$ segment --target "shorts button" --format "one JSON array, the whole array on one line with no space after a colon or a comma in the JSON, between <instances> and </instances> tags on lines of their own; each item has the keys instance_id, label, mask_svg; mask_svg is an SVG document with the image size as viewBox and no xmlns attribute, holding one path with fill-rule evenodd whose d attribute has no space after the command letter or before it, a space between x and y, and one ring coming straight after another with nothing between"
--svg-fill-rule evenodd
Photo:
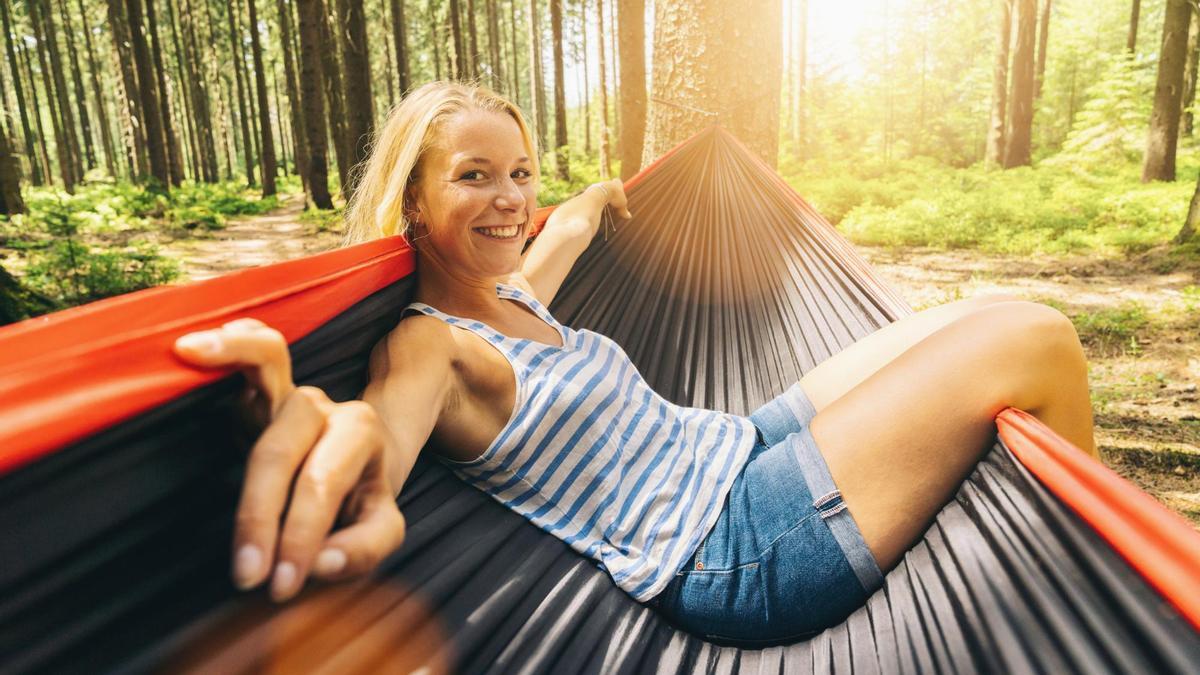
<instances>
[{"instance_id":1,"label":"shorts button","mask_svg":"<svg viewBox=\"0 0 1200 675\"><path fill-rule=\"evenodd\" d=\"M697 563L696 561L695 569L697 570L701 570L705 569L703 563L698 561Z\"/></svg>"}]
</instances>

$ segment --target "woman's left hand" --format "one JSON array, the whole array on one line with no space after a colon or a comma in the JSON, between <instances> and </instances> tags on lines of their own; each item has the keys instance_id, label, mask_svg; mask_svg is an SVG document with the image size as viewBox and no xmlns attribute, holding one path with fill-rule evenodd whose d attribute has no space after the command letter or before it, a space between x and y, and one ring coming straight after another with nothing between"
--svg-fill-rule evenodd
<instances>
[{"instance_id":1,"label":"woman's left hand","mask_svg":"<svg viewBox=\"0 0 1200 675\"><path fill-rule=\"evenodd\" d=\"M558 205L547 220L546 229L565 230L570 228L572 235L578 234L586 241L590 241L599 225L605 207L611 207L616 214L626 220L632 218L622 183L618 178L591 184L580 194Z\"/></svg>"}]
</instances>

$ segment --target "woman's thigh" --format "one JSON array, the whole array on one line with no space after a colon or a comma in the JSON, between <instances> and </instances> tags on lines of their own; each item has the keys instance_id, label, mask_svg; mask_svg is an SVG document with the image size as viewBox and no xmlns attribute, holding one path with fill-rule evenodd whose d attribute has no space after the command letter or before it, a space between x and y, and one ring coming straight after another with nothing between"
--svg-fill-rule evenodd
<instances>
[{"instance_id":1,"label":"woman's thigh","mask_svg":"<svg viewBox=\"0 0 1200 675\"><path fill-rule=\"evenodd\" d=\"M887 570L896 564L970 472L991 442L996 414L1010 405L1027 409L1039 403L1074 337L1069 321L1054 309L1026 302L993 304L954 321L924 338L818 412L810 426L811 434L827 463L835 483L881 569Z\"/></svg>"},{"instance_id":2,"label":"woman's thigh","mask_svg":"<svg viewBox=\"0 0 1200 675\"><path fill-rule=\"evenodd\" d=\"M996 303L1019 300L1015 295L993 294L966 299L934 307L903 317L863 338L819 364L801 378L801 385L816 411L821 410L908 349L941 328L976 311Z\"/></svg>"}]
</instances>

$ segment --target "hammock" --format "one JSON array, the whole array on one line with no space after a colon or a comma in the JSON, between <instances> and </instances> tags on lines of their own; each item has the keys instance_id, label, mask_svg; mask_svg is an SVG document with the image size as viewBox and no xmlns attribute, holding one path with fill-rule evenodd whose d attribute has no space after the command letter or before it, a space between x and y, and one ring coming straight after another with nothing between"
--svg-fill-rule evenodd
<instances>
[{"instance_id":1,"label":"hammock","mask_svg":"<svg viewBox=\"0 0 1200 675\"><path fill-rule=\"evenodd\" d=\"M412 290L413 253L396 237L183 286L147 290L6 327L0 338L0 671L204 670L215 672L275 671L584 672L1193 672L1200 659L1200 537L1187 523L1019 410L1001 412L995 446L877 593L846 621L803 643L752 650L706 642L677 629L615 587L603 571L423 456L399 497L409 525L407 541L368 580L308 589L288 606L274 606L262 592L240 593L229 582L230 539L246 448L230 440L230 416L242 379L184 368L169 353L175 336L250 314L280 328L291 344L296 378L345 401L363 388L368 351L395 323ZM746 413L779 393L822 360L909 310L823 218L728 134L713 127L676 148L626 184L634 220L597 233L550 308L562 322L606 333L623 345L653 388L677 403Z\"/></svg>"}]
</instances>

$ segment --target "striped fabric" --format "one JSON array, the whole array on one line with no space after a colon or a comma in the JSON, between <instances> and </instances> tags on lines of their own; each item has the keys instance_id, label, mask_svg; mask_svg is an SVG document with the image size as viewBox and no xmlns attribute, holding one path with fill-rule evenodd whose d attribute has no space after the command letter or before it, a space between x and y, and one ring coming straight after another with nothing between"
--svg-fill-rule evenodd
<instances>
[{"instance_id":1,"label":"striped fabric","mask_svg":"<svg viewBox=\"0 0 1200 675\"><path fill-rule=\"evenodd\" d=\"M732 482L747 459L756 436L751 420L737 415L672 404L653 391L618 344L597 332L571 329L559 323L535 298L515 287L497 283L497 296L521 302L560 333L563 347L505 336L480 321L451 316L421 302L406 307L479 334L508 359L516 375L516 401L511 419L484 453L472 462L443 461L468 482L599 564L622 589L641 602L659 594L715 523Z\"/></svg>"}]
</instances>

